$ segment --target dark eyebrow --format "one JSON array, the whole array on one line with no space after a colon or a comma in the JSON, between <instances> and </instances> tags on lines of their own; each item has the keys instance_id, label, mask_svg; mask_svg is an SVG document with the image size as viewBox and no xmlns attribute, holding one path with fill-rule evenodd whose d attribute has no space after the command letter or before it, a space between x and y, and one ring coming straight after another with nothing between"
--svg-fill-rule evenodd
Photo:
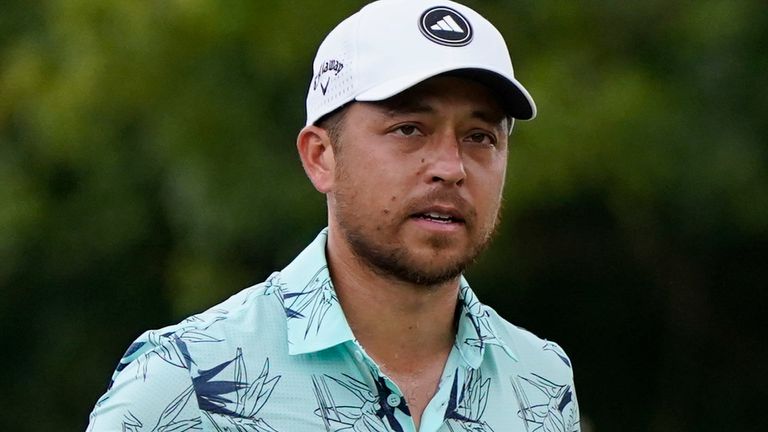
<instances>
[{"instance_id":1,"label":"dark eyebrow","mask_svg":"<svg viewBox=\"0 0 768 432\"><path fill-rule=\"evenodd\" d=\"M502 113L496 113L485 111L476 110L472 112L471 117L481 120L487 123L495 125L501 123L507 116Z\"/></svg>"},{"instance_id":2,"label":"dark eyebrow","mask_svg":"<svg viewBox=\"0 0 768 432\"><path fill-rule=\"evenodd\" d=\"M411 99L401 98L393 98L382 101L374 102L374 104L377 108L390 117L394 117L398 115L433 113L435 112L434 108L427 104Z\"/></svg>"},{"instance_id":3,"label":"dark eyebrow","mask_svg":"<svg viewBox=\"0 0 768 432\"><path fill-rule=\"evenodd\" d=\"M432 106L414 98L401 98L396 97L371 103L383 113L390 117L394 117L399 115L418 114L431 114L436 112ZM471 117L492 125L499 125L507 116L501 111L498 112L485 110L476 110L471 113Z\"/></svg>"}]
</instances>

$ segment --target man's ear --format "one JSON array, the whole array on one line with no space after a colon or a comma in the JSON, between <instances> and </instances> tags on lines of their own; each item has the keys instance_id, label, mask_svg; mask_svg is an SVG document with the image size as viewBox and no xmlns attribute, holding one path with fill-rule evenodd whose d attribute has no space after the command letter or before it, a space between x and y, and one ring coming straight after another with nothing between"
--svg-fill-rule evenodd
<instances>
[{"instance_id":1,"label":"man's ear","mask_svg":"<svg viewBox=\"0 0 768 432\"><path fill-rule=\"evenodd\" d=\"M313 125L309 125L302 129L297 138L297 147L302 163L304 170L316 189L322 193L327 193L332 189L334 180L335 168L335 157L331 143L330 137L325 129Z\"/></svg>"}]
</instances>

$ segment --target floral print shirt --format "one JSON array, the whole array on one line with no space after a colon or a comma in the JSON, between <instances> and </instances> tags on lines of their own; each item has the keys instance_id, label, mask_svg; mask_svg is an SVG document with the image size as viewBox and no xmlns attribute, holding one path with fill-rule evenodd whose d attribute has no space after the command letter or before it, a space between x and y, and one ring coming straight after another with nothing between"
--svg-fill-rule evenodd
<instances>
[{"instance_id":1,"label":"floral print shirt","mask_svg":"<svg viewBox=\"0 0 768 432\"><path fill-rule=\"evenodd\" d=\"M176 325L144 333L129 348L118 364L107 392L96 402L87 431L162 432L208 431L301 432L327 431L416 432L402 391L380 369L354 337L338 301L328 270L325 257L326 229L283 271L273 273L265 282L242 291L221 304ZM423 412L419 431L579 432L579 415L570 361L561 348L505 321L492 309L480 303L462 277L459 296L460 310L456 339L441 378L438 389Z\"/></svg>"}]
</instances>

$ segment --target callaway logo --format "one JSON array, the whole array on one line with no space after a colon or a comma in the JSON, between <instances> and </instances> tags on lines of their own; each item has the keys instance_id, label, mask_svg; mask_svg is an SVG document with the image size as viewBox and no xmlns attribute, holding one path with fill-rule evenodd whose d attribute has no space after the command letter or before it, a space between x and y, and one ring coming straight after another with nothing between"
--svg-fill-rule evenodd
<instances>
[{"instance_id":1,"label":"callaway logo","mask_svg":"<svg viewBox=\"0 0 768 432\"><path fill-rule=\"evenodd\" d=\"M462 15L449 7L432 7L423 13L419 23L419 27L422 33L430 40L441 45L457 47L466 45L471 42L473 35L472 28L467 19Z\"/></svg>"},{"instance_id":2,"label":"callaway logo","mask_svg":"<svg viewBox=\"0 0 768 432\"><path fill-rule=\"evenodd\" d=\"M317 90L318 86L319 86L324 96L327 91L330 82L331 76L327 77L324 82L322 80L325 74L329 72L334 72L333 76L337 76L341 72L344 67L343 63L336 60L328 60L322 64L318 71L313 80L313 90Z\"/></svg>"}]
</instances>

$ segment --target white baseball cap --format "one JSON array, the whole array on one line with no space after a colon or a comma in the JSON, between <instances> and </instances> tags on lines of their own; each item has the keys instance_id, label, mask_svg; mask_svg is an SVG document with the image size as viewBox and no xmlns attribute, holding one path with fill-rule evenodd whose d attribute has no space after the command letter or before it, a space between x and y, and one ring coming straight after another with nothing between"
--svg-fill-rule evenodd
<instances>
[{"instance_id":1,"label":"white baseball cap","mask_svg":"<svg viewBox=\"0 0 768 432\"><path fill-rule=\"evenodd\" d=\"M470 76L493 88L510 116L517 119L528 120L536 116L536 106L528 91L516 80L507 46L501 34L490 22L469 7L447 0L379 0L371 3L343 21L329 33L319 48L313 64L313 74L306 99L307 125L313 124L325 115L352 101L380 101L391 97L429 78L448 72Z\"/></svg>"}]
</instances>

